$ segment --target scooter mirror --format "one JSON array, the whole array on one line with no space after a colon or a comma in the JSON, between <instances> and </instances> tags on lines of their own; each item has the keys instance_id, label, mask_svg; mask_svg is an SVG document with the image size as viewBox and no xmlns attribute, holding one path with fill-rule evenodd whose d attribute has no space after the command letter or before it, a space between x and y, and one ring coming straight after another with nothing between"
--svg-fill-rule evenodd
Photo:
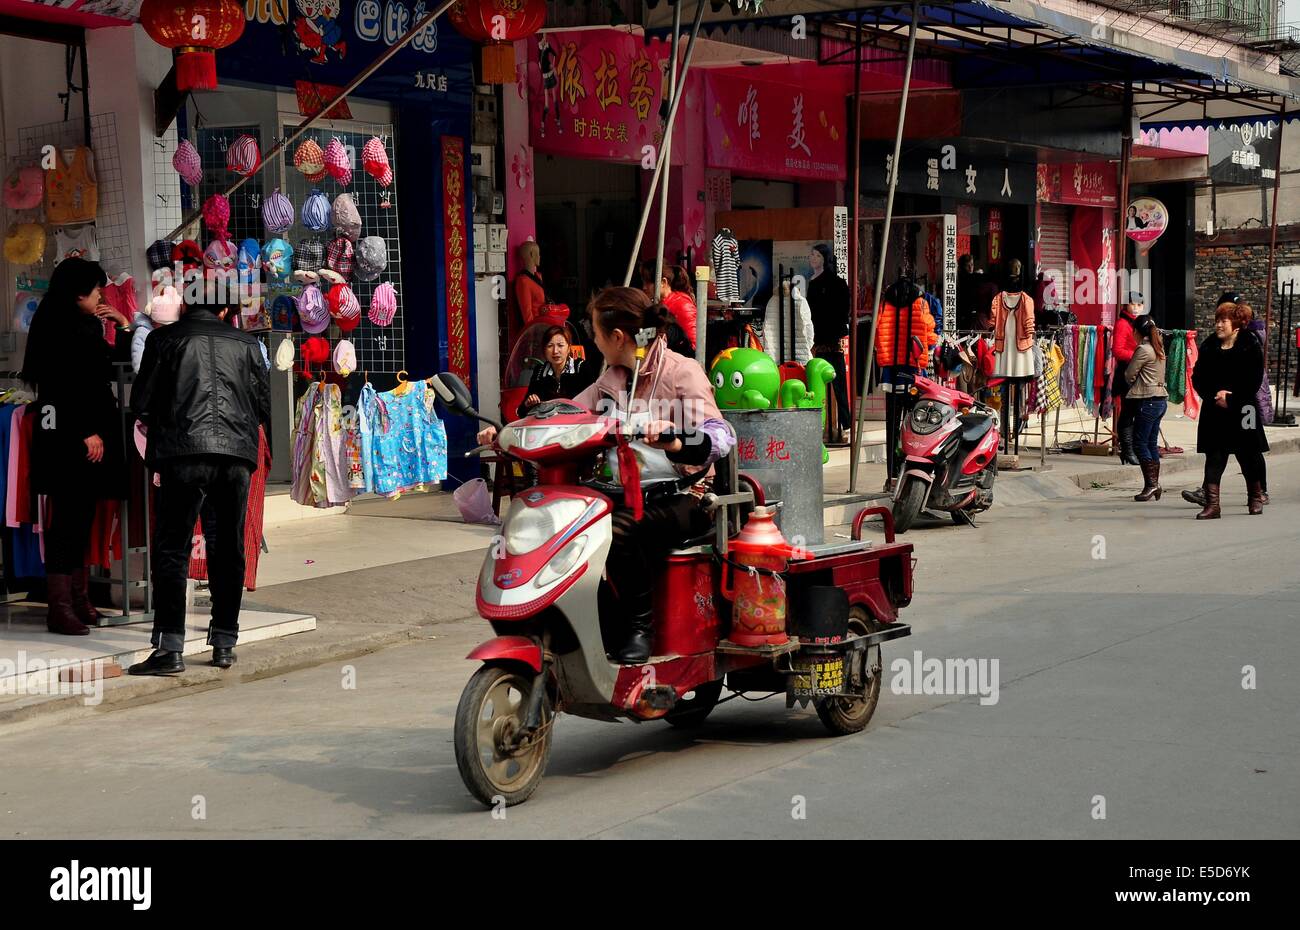
<instances>
[{"instance_id":1,"label":"scooter mirror","mask_svg":"<svg viewBox=\"0 0 1300 930\"><path fill-rule=\"evenodd\" d=\"M458 376L450 373L442 373L430 379L433 388L439 399L448 409L463 415L473 415L472 396L467 388Z\"/></svg>"}]
</instances>

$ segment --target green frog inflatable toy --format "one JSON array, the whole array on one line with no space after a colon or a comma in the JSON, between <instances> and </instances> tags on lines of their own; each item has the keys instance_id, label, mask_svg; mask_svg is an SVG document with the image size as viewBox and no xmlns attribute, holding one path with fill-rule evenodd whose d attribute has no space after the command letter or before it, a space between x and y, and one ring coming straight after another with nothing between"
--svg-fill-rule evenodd
<instances>
[{"instance_id":1,"label":"green frog inflatable toy","mask_svg":"<svg viewBox=\"0 0 1300 930\"><path fill-rule=\"evenodd\" d=\"M823 426L826 418L827 384L836 376L832 364L822 358L811 358L805 365L806 383L796 378L781 381L779 370L774 360L764 352L752 348L726 348L715 356L709 373L714 386L715 400L720 409L768 409L774 406L786 408L821 408ZM828 461L829 453L823 445L823 462Z\"/></svg>"}]
</instances>

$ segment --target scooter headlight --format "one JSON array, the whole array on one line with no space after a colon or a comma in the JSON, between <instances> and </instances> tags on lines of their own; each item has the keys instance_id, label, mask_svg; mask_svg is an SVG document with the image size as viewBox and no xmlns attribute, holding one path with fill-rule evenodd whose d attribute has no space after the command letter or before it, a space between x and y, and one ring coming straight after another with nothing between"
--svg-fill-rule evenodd
<instances>
[{"instance_id":1,"label":"scooter headlight","mask_svg":"<svg viewBox=\"0 0 1300 930\"><path fill-rule=\"evenodd\" d=\"M933 432L947 419L948 414L952 412L952 407L930 401L925 401L913 408L911 415L912 427L917 433L926 434Z\"/></svg>"},{"instance_id":2,"label":"scooter headlight","mask_svg":"<svg viewBox=\"0 0 1300 930\"><path fill-rule=\"evenodd\" d=\"M516 499L511 505L501 530L506 550L512 555L521 555L533 551L550 540L565 527L577 520L588 509L588 502L578 499L559 499L534 507L527 506L522 500Z\"/></svg>"},{"instance_id":3,"label":"scooter headlight","mask_svg":"<svg viewBox=\"0 0 1300 930\"><path fill-rule=\"evenodd\" d=\"M584 552L587 541L587 536L583 535L572 541L543 567L534 582L534 587L541 588L548 586L568 573Z\"/></svg>"}]
</instances>

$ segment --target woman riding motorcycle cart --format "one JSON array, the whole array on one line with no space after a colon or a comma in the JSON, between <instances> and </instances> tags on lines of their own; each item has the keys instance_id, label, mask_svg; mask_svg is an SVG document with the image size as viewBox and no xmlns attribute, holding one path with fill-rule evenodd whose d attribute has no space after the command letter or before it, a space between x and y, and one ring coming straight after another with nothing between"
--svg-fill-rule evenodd
<instances>
[{"instance_id":1,"label":"woman riding motorcycle cart","mask_svg":"<svg viewBox=\"0 0 1300 930\"><path fill-rule=\"evenodd\" d=\"M457 711L454 739L458 767L470 792L484 804L518 804L532 795L545 767L555 715L561 712L603 720L664 718L678 727L702 724L726 686L733 692L785 693L788 705L813 703L824 724L835 733L854 733L866 726L878 701L881 679L880 643L911 633L896 614L911 598L911 545L895 544L888 508L873 508L858 515L852 543L796 551L780 536L757 483L735 471L734 433L717 409L705 372L693 361L667 351L662 335L668 313L634 288L608 288L591 305L596 342L609 367L598 381L571 401L548 401L502 430L493 425L479 434L480 442L538 468L539 483L513 500L502 527L502 545L490 549L478 581L477 606L498 635L469 654L484 664L466 686ZM481 419L459 379L442 374L434 382L441 400L452 411ZM870 548L858 541L862 523L872 513L885 519L887 544Z\"/></svg>"}]
</instances>

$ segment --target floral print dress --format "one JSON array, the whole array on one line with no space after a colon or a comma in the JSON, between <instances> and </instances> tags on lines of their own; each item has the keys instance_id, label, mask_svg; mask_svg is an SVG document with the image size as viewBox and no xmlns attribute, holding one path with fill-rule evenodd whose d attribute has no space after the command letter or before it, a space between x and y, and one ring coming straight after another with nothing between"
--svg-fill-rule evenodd
<instances>
[{"instance_id":1,"label":"floral print dress","mask_svg":"<svg viewBox=\"0 0 1300 930\"><path fill-rule=\"evenodd\" d=\"M423 490L426 484L442 481L447 477L447 440L445 427L434 411L434 395L425 382L415 382L405 394L392 391L377 394L369 384L363 388L361 398L361 415L368 429L361 433L363 457L369 464L371 490L379 494L392 495L409 490Z\"/></svg>"}]
</instances>

